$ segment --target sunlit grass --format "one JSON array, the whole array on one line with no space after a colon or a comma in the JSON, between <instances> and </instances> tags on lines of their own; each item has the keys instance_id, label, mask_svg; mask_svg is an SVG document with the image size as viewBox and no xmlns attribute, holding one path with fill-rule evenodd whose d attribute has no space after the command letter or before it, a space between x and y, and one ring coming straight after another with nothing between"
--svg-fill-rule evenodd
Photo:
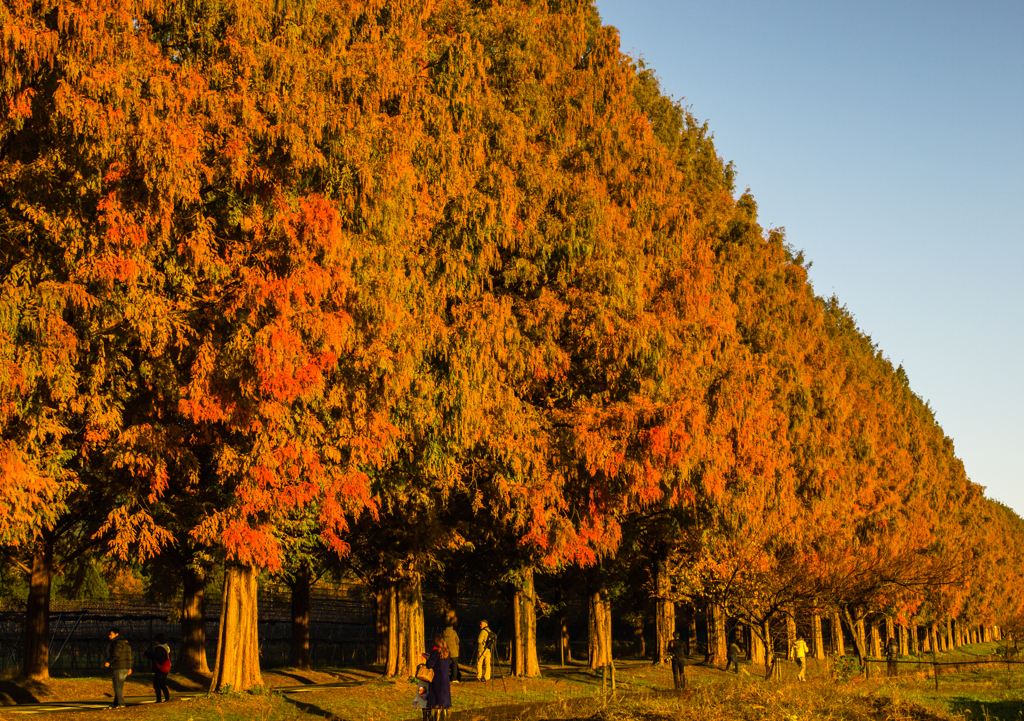
<instances>
[{"instance_id":1,"label":"sunlit grass","mask_svg":"<svg viewBox=\"0 0 1024 721\"><path fill-rule=\"evenodd\" d=\"M808 683L797 683L795 663L782 661L782 680L764 681L762 669L744 663L740 676L697 664L687 667L688 689L678 694L672 691L671 670L638 661L623 661L617 668L615 693L583 665L545 668L541 679L503 678L499 672L489 683L477 683L469 673L462 684L453 685L453 721L538 721L542 719L584 721L726 721L738 720L797 721L823 719L838 721L930 721L942 719L1024 721L1024 667L967 665L968 661L988 658L990 647L967 648L935 657L940 662L964 662L961 667L943 667L937 692L930 662L903 667L906 673L895 679L858 675L844 681L829 678L827 663L810 661ZM337 669L330 676L352 685L338 687L204 696L136 709L157 721L232 721L244 719L294 721L318 719L353 721L413 721L422 718L412 706L413 684L410 680L381 679L371 673ZM62 720L119 718L115 711L62 712ZM0 718L24 718L5 715L0 709Z\"/></svg>"}]
</instances>

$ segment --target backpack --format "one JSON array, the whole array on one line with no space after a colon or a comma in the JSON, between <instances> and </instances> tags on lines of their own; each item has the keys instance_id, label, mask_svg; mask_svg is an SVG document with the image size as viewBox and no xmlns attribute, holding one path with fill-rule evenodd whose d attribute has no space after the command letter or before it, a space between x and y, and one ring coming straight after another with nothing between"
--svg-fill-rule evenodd
<instances>
[{"instance_id":1,"label":"backpack","mask_svg":"<svg viewBox=\"0 0 1024 721\"><path fill-rule=\"evenodd\" d=\"M492 631L488 628L488 637L485 644L486 648L491 651L493 659L497 657L497 634Z\"/></svg>"},{"instance_id":2,"label":"backpack","mask_svg":"<svg viewBox=\"0 0 1024 721\"><path fill-rule=\"evenodd\" d=\"M162 673L168 673L171 668L171 662L169 650L169 647L165 645L160 645L156 647L162 649L166 652L166 657L164 661L156 664L156 668Z\"/></svg>"}]
</instances>

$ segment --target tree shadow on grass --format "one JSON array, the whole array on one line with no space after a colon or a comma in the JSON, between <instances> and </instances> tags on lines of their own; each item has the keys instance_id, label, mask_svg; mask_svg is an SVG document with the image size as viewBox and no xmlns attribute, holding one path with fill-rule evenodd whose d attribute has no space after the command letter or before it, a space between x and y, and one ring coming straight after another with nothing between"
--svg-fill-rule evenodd
<instances>
[{"instance_id":1,"label":"tree shadow on grass","mask_svg":"<svg viewBox=\"0 0 1024 721\"><path fill-rule=\"evenodd\" d=\"M962 714L972 719L991 719L1001 721L1021 721L1024 717L1024 701L1017 700L985 702L966 697L951 698L951 711Z\"/></svg>"},{"instance_id":2,"label":"tree shadow on grass","mask_svg":"<svg viewBox=\"0 0 1024 721\"><path fill-rule=\"evenodd\" d=\"M43 682L20 678L16 680L0 680L0 706L18 704L31 704L39 702L40 697L51 695Z\"/></svg>"},{"instance_id":3,"label":"tree shadow on grass","mask_svg":"<svg viewBox=\"0 0 1024 721\"><path fill-rule=\"evenodd\" d=\"M310 678L294 672L287 672L276 668L273 673L280 676L294 679L300 683L309 685L318 683L316 681Z\"/></svg>"},{"instance_id":4,"label":"tree shadow on grass","mask_svg":"<svg viewBox=\"0 0 1024 721\"><path fill-rule=\"evenodd\" d=\"M326 719L329 721L345 721L341 717L327 710L313 704L295 699L287 695L282 696L285 702L294 706L307 714Z\"/></svg>"},{"instance_id":5,"label":"tree shadow on grass","mask_svg":"<svg viewBox=\"0 0 1024 721\"><path fill-rule=\"evenodd\" d=\"M179 672L175 671L168 677L167 682L169 689L179 693L192 692L205 692L209 690L212 675L204 674L197 672Z\"/></svg>"}]
</instances>

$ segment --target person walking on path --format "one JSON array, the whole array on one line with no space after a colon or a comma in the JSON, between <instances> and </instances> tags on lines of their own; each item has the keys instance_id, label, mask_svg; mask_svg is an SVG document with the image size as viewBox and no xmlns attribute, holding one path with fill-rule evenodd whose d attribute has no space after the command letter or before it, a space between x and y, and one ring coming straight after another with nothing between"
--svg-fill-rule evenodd
<instances>
[{"instance_id":1,"label":"person walking on path","mask_svg":"<svg viewBox=\"0 0 1024 721\"><path fill-rule=\"evenodd\" d=\"M491 677L492 663L490 643L492 633L489 628L486 620L480 621L480 632L477 638L476 663L478 681L489 681Z\"/></svg>"},{"instance_id":2,"label":"person walking on path","mask_svg":"<svg viewBox=\"0 0 1024 721\"><path fill-rule=\"evenodd\" d=\"M685 646L681 640L679 632L676 632L673 637L669 642L667 651L671 654L671 659L674 687L677 690L682 690L686 688L685 664Z\"/></svg>"},{"instance_id":3,"label":"person walking on path","mask_svg":"<svg viewBox=\"0 0 1024 721\"><path fill-rule=\"evenodd\" d=\"M426 667L433 670L434 674L429 684L427 695L427 705L433 721L447 721L450 709L452 705L449 674L451 654L441 633L434 636L434 645L429 654L426 661Z\"/></svg>"},{"instance_id":4,"label":"person walking on path","mask_svg":"<svg viewBox=\"0 0 1024 721\"><path fill-rule=\"evenodd\" d=\"M132 672L132 652L129 643L120 636L118 627L110 628L108 636L109 640L107 652L107 661L104 665L112 671L114 698L111 708L125 708L123 690L126 679Z\"/></svg>"},{"instance_id":5,"label":"person walking on path","mask_svg":"<svg viewBox=\"0 0 1024 721\"><path fill-rule=\"evenodd\" d=\"M735 636L727 649L727 663L726 670L728 671L731 666L735 668L735 673L739 674L739 668L738 659L741 653L741 650L737 642Z\"/></svg>"},{"instance_id":6,"label":"person walking on path","mask_svg":"<svg viewBox=\"0 0 1024 721\"><path fill-rule=\"evenodd\" d=\"M887 677L896 677L898 674L898 665L897 660L899 653L899 645L896 637L890 637L886 645Z\"/></svg>"},{"instance_id":7,"label":"person walking on path","mask_svg":"<svg viewBox=\"0 0 1024 721\"><path fill-rule=\"evenodd\" d=\"M806 680L806 655L809 649L801 634L798 635L793 647L793 654L799 667L798 680L802 682Z\"/></svg>"},{"instance_id":8,"label":"person walking on path","mask_svg":"<svg viewBox=\"0 0 1024 721\"><path fill-rule=\"evenodd\" d=\"M152 662L153 672L153 686L157 703L170 700L169 691L167 685L167 679L170 668L170 649L163 633L155 635L153 648L145 651L143 655Z\"/></svg>"},{"instance_id":9,"label":"person walking on path","mask_svg":"<svg viewBox=\"0 0 1024 721\"><path fill-rule=\"evenodd\" d=\"M451 655L450 678L452 683L460 683L461 679L461 672L458 665L460 641L455 627L457 623L457 618L453 612L448 617L448 621L442 635Z\"/></svg>"}]
</instances>

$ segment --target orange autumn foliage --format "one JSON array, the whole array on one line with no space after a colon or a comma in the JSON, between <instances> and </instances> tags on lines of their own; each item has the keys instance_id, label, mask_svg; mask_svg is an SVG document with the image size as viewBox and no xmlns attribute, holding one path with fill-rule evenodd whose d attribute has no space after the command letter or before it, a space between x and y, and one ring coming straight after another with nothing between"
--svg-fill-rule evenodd
<instances>
[{"instance_id":1,"label":"orange autumn foliage","mask_svg":"<svg viewBox=\"0 0 1024 721\"><path fill-rule=\"evenodd\" d=\"M617 37L588 2L229 2L17 0L4 5L0 87L0 229L5 240L0 301L0 495L11 507L0 519L0 542L19 543L51 524L74 488L94 488L107 517L99 532L116 556L148 558L176 541L170 526L246 565L279 569L292 534L303 533L344 555L355 527L400 535L411 517L438 521L447 512L505 537L529 563L550 569L611 559L633 520L657 509L688 528L678 558L694 594L771 596L790 567L813 572L806 587L835 605L881 604L907 614L925 606L991 618L1005 602L992 578L976 571L970 593L935 588L934 575L1017 557L994 551L1002 532L980 544L969 537L973 517L1003 518L970 481L930 411L837 301L815 297L802 259L779 232L760 228L752 195L734 196L731 167L718 157L708 128L662 94L652 71L622 55Z\"/></svg>"}]
</instances>

